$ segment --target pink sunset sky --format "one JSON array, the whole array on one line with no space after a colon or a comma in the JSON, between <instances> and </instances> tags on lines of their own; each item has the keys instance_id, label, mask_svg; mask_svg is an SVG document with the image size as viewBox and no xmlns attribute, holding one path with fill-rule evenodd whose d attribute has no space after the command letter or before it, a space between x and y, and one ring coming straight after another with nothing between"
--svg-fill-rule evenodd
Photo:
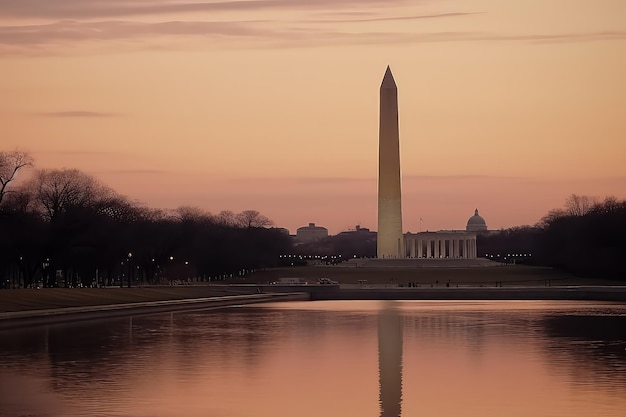
<instances>
[{"instance_id":1,"label":"pink sunset sky","mask_svg":"<svg viewBox=\"0 0 626 417\"><path fill-rule=\"evenodd\" d=\"M386 65L391 65L399 92L404 231L427 230L463 228L476 207L492 229L535 223L551 209L561 207L569 194L626 198L626 0L221 0L1 0L0 5L0 150L24 149L34 156L37 168L76 168L95 176L120 193L153 207L197 206L211 212L256 209L292 232L311 221L327 227L332 234L360 225L376 230L377 191L378 91Z\"/></svg>"}]
</instances>

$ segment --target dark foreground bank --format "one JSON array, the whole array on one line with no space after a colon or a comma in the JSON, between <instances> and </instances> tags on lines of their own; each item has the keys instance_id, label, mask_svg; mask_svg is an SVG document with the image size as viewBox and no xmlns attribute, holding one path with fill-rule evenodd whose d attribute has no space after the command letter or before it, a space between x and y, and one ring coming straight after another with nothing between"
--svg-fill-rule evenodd
<instances>
[{"instance_id":1,"label":"dark foreground bank","mask_svg":"<svg viewBox=\"0 0 626 417\"><path fill-rule=\"evenodd\" d=\"M587 285L592 286L615 285L626 285L626 281L596 279L580 277L550 268L521 265L502 265L494 262L488 266L466 267L446 267L447 263L434 260L424 260L430 262L409 262L410 266L400 266L380 267L376 266L358 267L348 262L334 266L312 266L275 268L259 271L242 280L232 280L238 283L244 282L260 284L278 281L282 278L299 278L305 281L314 282L323 277L339 282L343 285L356 285L362 282L375 285L406 286L410 283L418 284L424 287L432 285L443 284L449 282L451 286L464 286L486 287L493 286L497 283L501 283L505 286L542 286L547 283L554 285L565 286Z\"/></svg>"},{"instance_id":2,"label":"dark foreground bank","mask_svg":"<svg viewBox=\"0 0 626 417\"><path fill-rule=\"evenodd\" d=\"M0 290L0 313L5 312L61 308L147 302L156 301L180 300L239 295L250 295L258 293L258 289L252 286L244 287L233 287L226 285L200 285L192 286L150 286L127 288L112 287L108 288L55 288Z\"/></svg>"},{"instance_id":3,"label":"dark foreground bank","mask_svg":"<svg viewBox=\"0 0 626 417\"><path fill-rule=\"evenodd\" d=\"M0 312L0 329L7 328L12 328L69 321L88 320L148 314L218 308L266 302L291 301L305 301L311 299L307 292L292 293L284 292L282 293L225 295L154 301L134 302L127 302L115 304L105 304L91 305L87 304L88 298L83 300L84 305L71 307L44 308L18 311L8 311Z\"/></svg>"}]
</instances>

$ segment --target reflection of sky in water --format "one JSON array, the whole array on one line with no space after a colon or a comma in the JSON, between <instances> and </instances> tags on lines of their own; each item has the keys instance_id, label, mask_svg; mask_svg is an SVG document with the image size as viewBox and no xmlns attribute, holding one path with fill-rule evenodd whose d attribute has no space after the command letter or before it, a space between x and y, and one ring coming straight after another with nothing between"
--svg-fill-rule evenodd
<instances>
[{"instance_id":1,"label":"reflection of sky in water","mask_svg":"<svg viewBox=\"0 0 626 417\"><path fill-rule=\"evenodd\" d=\"M317 416L398 415L401 406L403 415L474 416L623 416L626 400L626 307L613 304L548 302L395 302L390 308L379 302L315 302L277 304L213 311L135 317L131 320L115 320L59 325L0 333L0 416L117 416L132 417L163 416Z\"/></svg>"}]
</instances>

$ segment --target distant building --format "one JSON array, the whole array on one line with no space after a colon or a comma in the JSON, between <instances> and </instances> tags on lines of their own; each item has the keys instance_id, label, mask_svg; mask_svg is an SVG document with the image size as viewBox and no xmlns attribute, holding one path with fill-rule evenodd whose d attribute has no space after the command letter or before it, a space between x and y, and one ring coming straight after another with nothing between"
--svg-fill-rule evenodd
<instances>
[{"instance_id":1,"label":"distant building","mask_svg":"<svg viewBox=\"0 0 626 417\"><path fill-rule=\"evenodd\" d=\"M478 214L478 209L476 209L474 216L470 217L467 223L466 230L468 232L477 232L475 233L487 232L488 228L486 222L483 217Z\"/></svg>"},{"instance_id":2,"label":"distant building","mask_svg":"<svg viewBox=\"0 0 626 417\"><path fill-rule=\"evenodd\" d=\"M478 214L478 209L476 209L474 215L469 218L465 230L443 230L432 232L408 233L404 234L404 256L408 258L451 258L474 259L477 257L476 236L489 233L485 219Z\"/></svg>"},{"instance_id":3,"label":"distant building","mask_svg":"<svg viewBox=\"0 0 626 417\"><path fill-rule=\"evenodd\" d=\"M315 223L309 223L309 225L298 228L296 235L296 240L300 243L307 243L326 238L328 237L328 229L324 227L320 226L316 226Z\"/></svg>"},{"instance_id":4,"label":"distant building","mask_svg":"<svg viewBox=\"0 0 626 417\"><path fill-rule=\"evenodd\" d=\"M475 259L477 255L476 246L476 236L475 232L458 231L451 230L447 231L409 233L404 234L404 257L409 258L434 258L438 259L442 258L451 259L457 258L466 259Z\"/></svg>"},{"instance_id":5,"label":"distant building","mask_svg":"<svg viewBox=\"0 0 626 417\"><path fill-rule=\"evenodd\" d=\"M361 225L356 225L354 230L350 230L341 232L336 236L349 236L370 237L376 237L377 233L375 232L370 231L370 229L359 226Z\"/></svg>"},{"instance_id":6,"label":"distant building","mask_svg":"<svg viewBox=\"0 0 626 417\"><path fill-rule=\"evenodd\" d=\"M286 228L278 227L274 227L273 230L276 230L286 235L290 236L290 233L288 229Z\"/></svg>"}]
</instances>

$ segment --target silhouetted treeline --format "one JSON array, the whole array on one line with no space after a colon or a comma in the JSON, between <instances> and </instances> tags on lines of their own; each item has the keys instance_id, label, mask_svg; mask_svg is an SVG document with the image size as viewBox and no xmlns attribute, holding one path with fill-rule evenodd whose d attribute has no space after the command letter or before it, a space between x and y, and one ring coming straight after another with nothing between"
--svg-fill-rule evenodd
<instances>
[{"instance_id":1,"label":"silhouetted treeline","mask_svg":"<svg viewBox=\"0 0 626 417\"><path fill-rule=\"evenodd\" d=\"M37 170L27 183L4 192L0 210L0 287L23 287L35 284L46 286L77 286L167 283L173 280L186 281L190 279L213 280L246 274L253 270L277 265L280 254L291 252L291 238L277 229L267 228L272 222L255 210L248 210L237 214L227 211L212 215L196 208L182 207L171 212L148 208L132 202L78 170Z\"/></svg>"},{"instance_id":2,"label":"silhouetted treeline","mask_svg":"<svg viewBox=\"0 0 626 417\"><path fill-rule=\"evenodd\" d=\"M626 262L624 262L626 251L626 201L619 201L614 198L608 198L599 203L588 197L572 195L567 201L565 210L554 210L549 213L534 227L527 226L508 229L492 235L478 236L478 246L479 256L486 256L492 259L503 260L504 256L508 256L507 261L515 260L532 264L555 267L581 276L605 278L624 279L626 275ZM519 254L531 254L524 257Z\"/></svg>"}]
</instances>

